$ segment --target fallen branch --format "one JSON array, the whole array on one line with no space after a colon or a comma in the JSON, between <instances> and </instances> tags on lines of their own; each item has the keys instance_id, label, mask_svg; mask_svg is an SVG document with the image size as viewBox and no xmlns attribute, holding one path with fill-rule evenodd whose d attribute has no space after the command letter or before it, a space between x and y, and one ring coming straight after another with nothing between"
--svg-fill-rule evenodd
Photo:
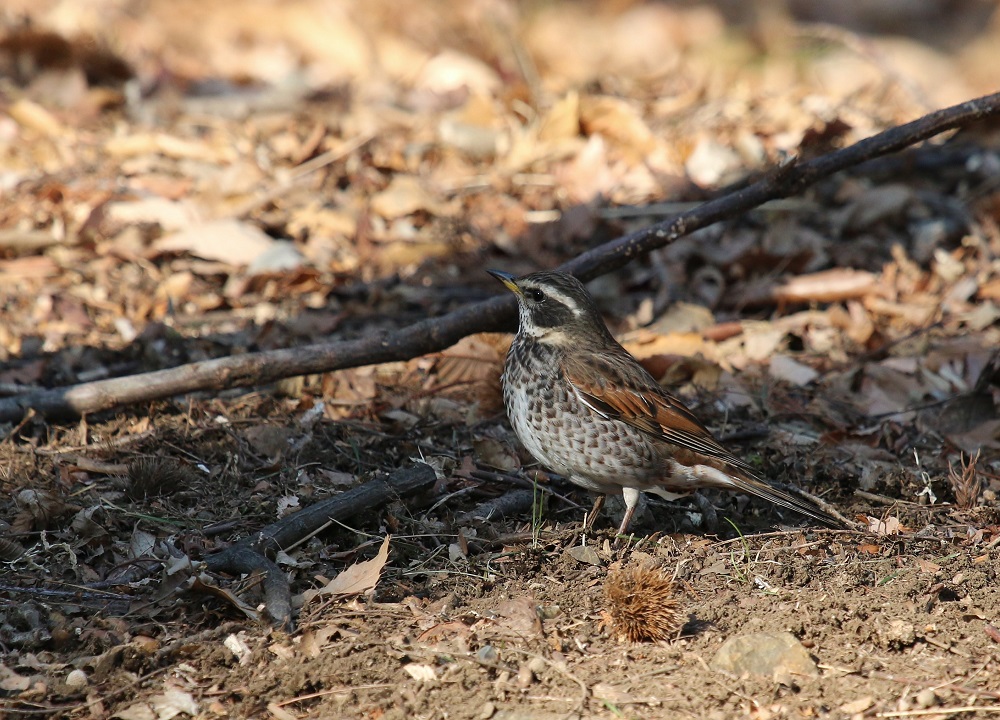
<instances>
[{"instance_id":1,"label":"fallen branch","mask_svg":"<svg viewBox=\"0 0 1000 720\"><path fill-rule=\"evenodd\" d=\"M394 471L389 477L378 477L352 489L302 509L275 522L221 551L204 558L209 571L248 574L258 570L263 578L265 604L268 614L277 626L289 631L293 630L291 594L287 579L279 566L271 560L280 550L287 550L332 523L366 512L397 498L409 495L430 487L436 480L436 474L429 465L420 462L414 466Z\"/></svg>"},{"instance_id":2,"label":"fallen branch","mask_svg":"<svg viewBox=\"0 0 1000 720\"><path fill-rule=\"evenodd\" d=\"M49 417L76 417L83 414L198 391L262 385L289 377L407 359L444 349L471 333L513 329L514 297L507 294L392 332L381 331L357 340L332 342L202 361L155 372L31 392L0 400L0 422L16 422L31 408ZM706 226L743 214L770 200L791 196L820 180L842 170L891 153L950 130L957 129L1000 114L1000 92L928 114L914 121L885 131L845 148L805 162L791 162L778 168L751 185L702 204L669 219L597 247L564 264L561 268L586 280L622 267L632 260Z\"/></svg>"}]
</instances>

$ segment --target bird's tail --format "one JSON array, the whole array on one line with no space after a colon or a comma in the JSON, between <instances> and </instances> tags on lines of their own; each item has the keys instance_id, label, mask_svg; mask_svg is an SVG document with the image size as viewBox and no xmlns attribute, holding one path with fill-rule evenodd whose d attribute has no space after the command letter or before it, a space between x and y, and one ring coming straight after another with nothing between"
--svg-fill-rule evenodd
<instances>
[{"instance_id":1,"label":"bird's tail","mask_svg":"<svg viewBox=\"0 0 1000 720\"><path fill-rule=\"evenodd\" d=\"M782 507L798 512L833 528L842 528L847 527L845 521L826 511L804 498L798 497L756 478L735 476L730 476L731 485L732 489L764 499Z\"/></svg>"}]
</instances>

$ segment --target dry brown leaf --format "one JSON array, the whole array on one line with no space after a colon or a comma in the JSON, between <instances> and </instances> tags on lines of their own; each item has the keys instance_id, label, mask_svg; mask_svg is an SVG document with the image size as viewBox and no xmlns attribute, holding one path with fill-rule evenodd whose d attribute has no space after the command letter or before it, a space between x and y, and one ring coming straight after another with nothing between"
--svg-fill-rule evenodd
<instances>
[{"instance_id":1,"label":"dry brown leaf","mask_svg":"<svg viewBox=\"0 0 1000 720\"><path fill-rule=\"evenodd\" d=\"M635 357L640 360L661 355L672 355L686 357L692 357L700 354L711 356L713 353L709 344L700 332L670 332L662 334L643 329L632 332L622 338L622 345Z\"/></svg>"},{"instance_id":2,"label":"dry brown leaf","mask_svg":"<svg viewBox=\"0 0 1000 720\"><path fill-rule=\"evenodd\" d=\"M442 143L460 151L475 159L482 160L494 156L502 146L507 144L506 123L492 98L481 94L473 94L460 110L443 118L438 126L438 136ZM470 170L466 166L464 170L466 179Z\"/></svg>"},{"instance_id":3,"label":"dry brown leaf","mask_svg":"<svg viewBox=\"0 0 1000 720\"><path fill-rule=\"evenodd\" d=\"M776 327L769 323L755 323L744 325L744 331L742 335L725 344L728 345L735 345L742 348L742 355L726 355L736 368L745 367L747 362L762 362L772 357L785 341L787 333L784 329Z\"/></svg>"},{"instance_id":4,"label":"dry brown leaf","mask_svg":"<svg viewBox=\"0 0 1000 720\"><path fill-rule=\"evenodd\" d=\"M685 170L692 180L699 185L705 187L713 187L737 179L744 166L743 160L737 152L712 138L703 137L697 144L685 163Z\"/></svg>"},{"instance_id":5,"label":"dry brown leaf","mask_svg":"<svg viewBox=\"0 0 1000 720\"><path fill-rule=\"evenodd\" d=\"M199 704L192 694L181 689L168 684L163 692L148 698L145 702L136 703L116 713L112 717L121 720L170 720L180 715L197 716L200 711Z\"/></svg>"},{"instance_id":6,"label":"dry brown leaf","mask_svg":"<svg viewBox=\"0 0 1000 720\"><path fill-rule=\"evenodd\" d=\"M472 632L469 626L465 622L459 621L450 621L436 624L426 630L417 637L420 642L436 642L452 636L457 636L463 638L468 638Z\"/></svg>"},{"instance_id":7,"label":"dry brown leaf","mask_svg":"<svg viewBox=\"0 0 1000 720\"><path fill-rule=\"evenodd\" d=\"M543 142L556 141L578 137L581 131L580 118L580 98L578 92L574 90L569 92L554 103L542 117L538 130L538 139Z\"/></svg>"},{"instance_id":8,"label":"dry brown leaf","mask_svg":"<svg viewBox=\"0 0 1000 720\"><path fill-rule=\"evenodd\" d=\"M187 252L194 256L209 260L214 260L237 266L248 265L274 245L275 240L254 225L231 219L226 219L188 226L179 232L163 237L154 244L158 252Z\"/></svg>"},{"instance_id":9,"label":"dry brown leaf","mask_svg":"<svg viewBox=\"0 0 1000 720\"><path fill-rule=\"evenodd\" d=\"M873 273L849 268L835 268L833 269L791 278L773 290L773 299L780 302L836 302L863 297L868 294L875 288L878 278Z\"/></svg>"},{"instance_id":10,"label":"dry brown leaf","mask_svg":"<svg viewBox=\"0 0 1000 720\"><path fill-rule=\"evenodd\" d=\"M9 260L0 261L0 282L5 287L14 288L25 284L29 281L57 276L61 270L49 256L28 256Z\"/></svg>"},{"instance_id":11,"label":"dry brown leaf","mask_svg":"<svg viewBox=\"0 0 1000 720\"><path fill-rule=\"evenodd\" d=\"M488 413L497 410L502 404L500 381L505 355L510 342L510 335L497 333L482 333L468 336L435 357L430 373L434 380L435 392L444 392L450 397L463 397L480 404L481 412ZM422 363L418 360L410 363L411 367L416 368Z\"/></svg>"},{"instance_id":12,"label":"dry brown leaf","mask_svg":"<svg viewBox=\"0 0 1000 720\"><path fill-rule=\"evenodd\" d=\"M265 424L249 426L242 431L242 435L256 453L270 459L281 458L289 448L289 442L295 435L295 431L290 428L282 426Z\"/></svg>"},{"instance_id":13,"label":"dry brown leaf","mask_svg":"<svg viewBox=\"0 0 1000 720\"><path fill-rule=\"evenodd\" d=\"M236 159L235 151L225 146L213 147L204 142L180 138L164 133L141 133L132 135L112 138L105 143L105 151L112 156L122 158L157 154L176 159L189 159L215 163L230 162Z\"/></svg>"},{"instance_id":14,"label":"dry brown leaf","mask_svg":"<svg viewBox=\"0 0 1000 720\"><path fill-rule=\"evenodd\" d=\"M556 167L554 174L560 186L564 188L569 199L573 202L583 204L594 202L595 198L611 195L620 179L612 170L608 156L608 147L603 135L595 134L588 138L585 144L577 150L574 146L574 155L570 161Z\"/></svg>"},{"instance_id":15,"label":"dry brown leaf","mask_svg":"<svg viewBox=\"0 0 1000 720\"><path fill-rule=\"evenodd\" d=\"M844 223L845 229L856 231L865 230L879 222L899 216L903 211L914 199L914 191L911 187L901 184L889 184L865 190L859 197L845 209L845 218Z\"/></svg>"},{"instance_id":16,"label":"dry brown leaf","mask_svg":"<svg viewBox=\"0 0 1000 720\"><path fill-rule=\"evenodd\" d=\"M538 610L537 601L533 595L523 595L500 602L496 609L496 616L491 620L482 622L484 626L506 630L518 637L531 636L537 636L542 634L542 625ZM481 623L476 623L475 627L479 628ZM485 628L480 631L485 633Z\"/></svg>"},{"instance_id":17,"label":"dry brown leaf","mask_svg":"<svg viewBox=\"0 0 1000 720\"><path fill-rule=\"evenodd\" d=\"M33 681L31 677L20 675L0 662L0 689L7 693L19 693L28 689L31 685Z\"/></svg>"},{"instance_id":18,"label":"dry brown leaf","mask_svg":"<svg viewBox=\"0 0 1000 720\"><path fill-rule=\"evenodd\" d=\"M779 354L771 357L769 364L769 372L771 376L797 386L805 386L814 381L820 375L817 371L810 367L797 361L786 355Z\"/></svg>"},{"instance_id":19,"label":"dry brown leaf","mask_svg":"<svg viewBox=\"0 0 1000 720\"><path fill-rule=\"evenodd\" d=\"M434 667L427 664L417 663L410 663L403 666L403 670L412 678L422 683L433 682L437 677Z\"/></svg>"},{"instance_id":20,"label":"dry brown leaf","mask_svg":"<svg viewBox=\"0 0 1000 720\"><path fill-rule=\"evenodd\" d=\"M934 574L940 570L941 566L930 561L920 558L916 558L917 567L923 572Z\"/></svg>"},{"instance_id":21,"label":"dry brown leaf","mask_svg":"<svg viewBox=\"0 0 1000 720\"><path fill-rule=\"evenodd\" d=\"M637 703L636 695L627 691L624 687L605 682L597 682L591 689L592 694L595 699L607 702L617 706Z\"/></svg>"},{"instance_id":22,"label":"dry brown leaf","mask_svg":"<svg viewBox=\"0 0 1000 720\"><path fill-rule=\"evenodd\" d=\"M416 81L416 86L440 94L461 90L492 96L502 83L496 72L485 63L480 60L452 49L445 49L426 63L422 69Z\"/></svg>"},{"instance_id":23,"label":"dry brown leaf","mask_svg":"<svg viewBox=\"0 0 1000 720\"><path fill-rule=\"evenodd\" d=\"M354 412L357 407L369 404L377 395L376 372L374 366L348 369L325 374L322 381L323 391L323 396L326 401L325 414L332 419L338 419Z\"/></svg>"},{"instance_id":24,"label":"dry brown leaf","mask_svg":"<svg viewBox=\"0 0 1000 720\"><path fill-rule=\"evenodd\" d=\"M477 462L496 469L510 472L518 470L521 466L517 453L508 445L493 438L485 437L473 441L474 455Z\"/></svg>"},{"instance_id":25,"label":"dry brown leaf","mask_svg":"<svg viewBox=\"0 0 1000 720\"><path fill-rule=\"evenodd\" d=\"M68 130L53 114L39 104L27 99L19 99L6 110L10 117L23 127L33 130L47 137L54 138L62 137L65 141Z\"/></svg>"},{"instance_id":26,"label":"dry brown leaf","mask_svg":"<svg viewBox=\"0 0 1000 720\"><path fill-rule=\"evenodd\" d=\"M867 519L869 532L881 536L886 536L902 534L909 530L902 525L897 517L893 516L889 516L885 518L876 518L868 515Z\"/></svg>"},{"instance_id":27,"label":"dry brown leaf","mask_svg":"<svg viewBox=\"0 0 1000 720\"><path fill-rule=\"evenodd\" d=\"M874 698L871 696L865 696L856 700L842 704L838 709L844 714L853 716L854 715L863 713L875 704Z\"/></svg>"},{"instance_id":28,"label":"dry brown leaf","mask_svg":"<svg viewBox=\"0 0 1000 720\"><path fill-rule=\"evenodd\" d=\"M186 200L175 200L159 197L151 197L138 200L125 200L108 203L103 210L103 214L109 222L127 226L142 224L155 224L167 231L182 230L200 221L201 213L199 209L193 202Z\"/></svg>"},{"instance_id":29,"label":"dry brown leaf","mask_svg":"<svg viewBox=\"0 0 1000 720\"><path fill-rule=\"evenodd\" d=\"M229 589L218 585L213 577L207 573L201 573L198 575L190 578L190 589L197 592L201 592L216 596L242 612L253 621L261 621L261 615L256 608L246 603L235 593Z\"/></svg>"},{"instance_id":30,"label":"dry brown leaf","mask_svg":"<svg viewBox=\"0 0 1000 720\"><path fill-rule=\"evenodd\" d=\"M584 96L579 99L579 113L580 125L586 135L600 135L637 157L643 157L651 151L655 144L654 137L635 104L624 99L610 96Z\"/></svg>"},{"instance_id":31,"label":"dry brown leaf","mask_svg":"<svg viewBox=\"0 0 1000 720\"><path fill-rule=\"evenodd\" d=\"M53 527L52 523L58 518L69 512L76 512L82 510L79 506L68 504L60 497L53 492L26 489L19 492L16 497L16 501L19 511L10 526L14 532L27 534L31 530L43 530Z\"/></svg>"},{"instance_id":32,"label":"dry brown leaf","mask_svg":"<svg viewBox=\"0 0 1000 720\"><path fill-rule=\"evenodd\" d=\"M1000 278L995 277L983 283L978 287L977 294L978 298L984 300L991 300L1000 301Z\"/></svg>"},{"instance_id":33,"label":"dry brown leaf","mask_svg":"<svg viewBox=\"0 0 1000 720\"><path fill-rule=\"evenodd\" d=\"M386 535L377 555L370 560L359 562L347 568L321 588L306 590L303 594L304 604L308 604L314 597L329 596L339 598L366 593L374 589L380 577L382 571L387 561L390 543L390 536Z\"/></svg>"}]
</instances>

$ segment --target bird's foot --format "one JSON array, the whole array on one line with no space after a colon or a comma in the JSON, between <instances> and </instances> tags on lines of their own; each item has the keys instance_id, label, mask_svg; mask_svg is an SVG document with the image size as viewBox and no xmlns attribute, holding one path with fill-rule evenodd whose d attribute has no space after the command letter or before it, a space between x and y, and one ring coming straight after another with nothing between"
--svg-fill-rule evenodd
<instances>
[{"instance_id":1,"label":"bird's foot","mask_svg":"<svg viewBox=\"0 0 1000 720\"><path fill-rule=\"evenodd\" d=\"M717 531L718 527L718 517L716 509L710 500L699 492L695 492L690 496L694 501L702 515L702 527L708 532L713 533Z\"/></svg>"}]
</instances>

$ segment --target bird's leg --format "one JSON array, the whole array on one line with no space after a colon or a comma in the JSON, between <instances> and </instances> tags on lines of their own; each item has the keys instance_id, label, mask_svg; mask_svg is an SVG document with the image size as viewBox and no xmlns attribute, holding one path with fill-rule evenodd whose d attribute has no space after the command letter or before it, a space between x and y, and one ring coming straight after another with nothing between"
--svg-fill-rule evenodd
<instances>
[{"instance_id":1,"label":"bird's leg","mask_svg":"<svg viewBox=\"0 0 1000 720\"><path fill-rule=\"evenodd\" d=\"M626 510L618 531L618 535L625 535L635 510L640 498L641 493L638 489L630 487L624 487L622 491L623 496L626 506Z\"/></svg>"},{"instance_id":2,"label":"bird's leg","mask_svg":"<svg viewBox=\"0 0 1000 720\"><path fill-rule=\"evenodd\" d=\"M585 515L584 524L584 531L590 531L600 511L604 504L606 497L604 494L598 494L591 510L589 514Z\"/></svg>"},{"instance_id":3,"label":"bird's leg","mask_svg":"<svg viewBox=\"0 0 1000 720\"><path fill-rule=\"evenodd\" d=\"M718 527L718 518L716 510L714 506L710 500L699 492L695 492L691 496L700 510L702 517L702 524L704 529L710 532L714 532Z\"/></svg>"}]
</instances>

